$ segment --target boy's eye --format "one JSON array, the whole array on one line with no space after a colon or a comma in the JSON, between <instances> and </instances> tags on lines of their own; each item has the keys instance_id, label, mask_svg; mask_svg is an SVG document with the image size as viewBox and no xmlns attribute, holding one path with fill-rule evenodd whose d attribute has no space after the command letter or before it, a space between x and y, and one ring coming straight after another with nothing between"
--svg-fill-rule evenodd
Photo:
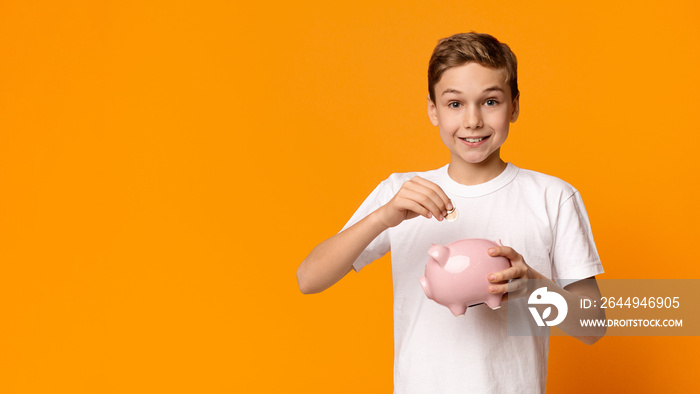
<instances>
[{"instance_id":1,"label":"boy's eye","mask_svg":"<svg viewBox=\"0 0 700 394\"><path fill-rule=\"evenodd\" d=\"M449 104L448 102L448 107L453 108L459 108L461 104L458 102L450 102Z\"/></svg>"},{"instance_id":2,"label":"boy's eye","mask_svg":"<svg viewBox=\"0 0 700 394\"><path fill-rule=\"evenodd\" d=\"M488 106L493 106L497 105L498 101L493 99L489 99L485 101L485 105Z\"/></svg>"}]
</instances>

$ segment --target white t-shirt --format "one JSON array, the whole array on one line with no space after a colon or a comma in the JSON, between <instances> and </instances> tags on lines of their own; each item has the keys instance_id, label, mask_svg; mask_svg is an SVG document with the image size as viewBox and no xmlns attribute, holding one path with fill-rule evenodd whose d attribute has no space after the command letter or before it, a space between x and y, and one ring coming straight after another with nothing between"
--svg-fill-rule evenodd
<instances>
[{"instance_id":1,"label":"white t-shirt","mask_svg":"<svg viewBox=\"0 0 700 394\"><path fill-rule=\"evenodd\" d=\"M343 229L348 228L393 198L404 182L416 175L435 183L442 188L458 210L460 216L453 222L417 217L385 231L372 242L353 264L356 271L391 251L394 301L394 336L395 342L394 393L539 393L545 391L549 340L547 336L507 336L508 302L501 309L493 311L484 305L469 308L464 316L456 317L445 307L427 298L419 282L428 260L427 252L432 243L444 245L464 238L500 239L504 245L512 247L523 256L527 264L539 272L561 284L561 280L578 280L604 273L593 239L587 214L578 191L566 182L551 176L519 168L509 163L500 175L488 182L472 186L462 185L451 179L447 172L448 165L429 172L393 174L370 194Z\"/></svg>"}]
</instances>

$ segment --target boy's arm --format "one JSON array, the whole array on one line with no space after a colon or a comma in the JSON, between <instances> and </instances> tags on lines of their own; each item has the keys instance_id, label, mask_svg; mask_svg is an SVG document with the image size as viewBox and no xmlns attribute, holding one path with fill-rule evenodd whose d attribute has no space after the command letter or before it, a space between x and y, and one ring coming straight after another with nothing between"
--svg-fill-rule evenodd
<instances>
[{"instance_id":1,"label":"boy's arm","mask_svg":"<svg viewBox=\"0 0 700 394\"><path fill-rule=\"evenodd\" d=\"M595 307L590 309L584 310L577 308L573 308L574 314L563 322L560 327L566 332L567 328L574 331L573 337L586 344L592 344L596 342L605 335L606 327L584 328L583 330L580 326L580 321L584 319L596 319L599 321L606 320L605 309ZM599 301L602 297L596 281L595 276L565 286L564 290L575 295L577 299L573 300L575 303L569 305L580 305L580 300L585 298ZM583 331L588 335L578 335Z\"/></svg>"},{"instance_id":2,"label":"boy's arm","mask_svg":"<svg viewBox=\"0 0 700 394\"><path fill-rule=\"evenodd\" d=\"M546 277L529 266L521 255L511 248L506 246L499 246L489 250L490 256L502 256L508 258L511 262L511 267L505 270L491 274L488 279L492 283L488 289L492 294L505 293L503 301L508 300L508 293L516 293L523 288L522 282L517 282L521 279L542 279L547 281L547 291L557 293L565 299L568 305L580 305L581 299L599 300L601 296L597 283L594 276L568 285L563 288L552 282ZM580 325L580 320L605 320L605 310L600 308L581 309L577 308L570 308L566 319L557 325L558 328L584 343L590 345L596 342L605 335L606 327L593 327L582 329ZM510 280L510 283L505 283Z\"/></svg>"},{"instance_id":3,"label":"boy's arm","mask_svg":"<svg viewBox=\"0 0 700 394\"><path fill-rule=\"evenodd\" d=\"M321 292L334 284L344 277L352 268L353 263L370 243L386 229L393 227L406 220L419 216L430 218L434 217L439 221L443 220L448 210L452 209L451 201L438 185L419 177L415 177L405 182L397 193L389 202L376 210L352 226L328 239L315 247L297 269L297 279L301 292L307 294Z\"/></svg>"},{"instance_id":4,"label":"boy's arm","mask_svg":"<svg viewBox=\"0 0 700 394\"><path fill-rule=\"evenodd\" d=\"M296 272L300 291L305 294L309 294L321 292L336 283L352 270L352 265L366 247L387 228L382 224L378 210L364 218L354 225L328 239L316 246L301 264Z\"/></svg>"}]
</instances>

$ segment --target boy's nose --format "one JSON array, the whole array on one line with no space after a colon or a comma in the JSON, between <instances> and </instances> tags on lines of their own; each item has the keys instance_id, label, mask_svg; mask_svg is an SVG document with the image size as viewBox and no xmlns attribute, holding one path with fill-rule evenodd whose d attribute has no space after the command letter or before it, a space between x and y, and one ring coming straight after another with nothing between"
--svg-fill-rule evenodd
<instances>
[{"instance_id":1,"label":"boy's nose","mask_svg":"<svg viewBox=\"0 0 700 394\"><path fill-rule=\"evenodd\" d=\"M463 127L469 129L477 129L483 126L483 120L480 113L478 109L474 108L467 109L464 114Z\"/></svg>"}]
</instances>

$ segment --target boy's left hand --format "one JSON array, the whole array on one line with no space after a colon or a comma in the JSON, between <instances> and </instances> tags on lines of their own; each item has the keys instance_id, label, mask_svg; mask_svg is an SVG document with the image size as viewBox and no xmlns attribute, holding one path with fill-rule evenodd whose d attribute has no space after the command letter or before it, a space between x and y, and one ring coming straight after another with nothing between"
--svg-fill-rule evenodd
<instances>
[{"instance_id":1,"label":"boy's left hand","mask_svg":"<svg viewBox=\"0 0 700 394\"><path fill-rule=\"evenodd\" d=\"M501 256L510 260L511 268L489 274L488 279L490 283L489 292L493 294L503 294L502 301L523 297L528 293L527 279L549 279L529 266L524 260L523 256L510 247L500 245L487 250L490 256ZM600 327L582 330L580 326L575 325L582 319L605 320L605 309L600 308L580 309L573 308L575 318L569 318L557 326L568 334L589 345L599 340L605 333L605 327ZM554 292L565 298L567 305L579 305L580 301L585 298L591 300L600 299L601 295L594 276L571 284L564 289L552 282L547 287L548 291Z\"/></svg>"},{"instance_id":2,"label":"boy's left hand","mask_svg":"<svg viewBox=\"0 0 700 394\"><path fill-rule=\"evenodd\" d=\"M511 263L511 267L503 271L492 273L487 277L490 283L489 290L490 294L504 294L502 301L507 301L510 293L513 298L517 290L521 288L519 281L522 279L547 279L546 277L530 267L525 261L523 257L512 248L507 246L496 246L488 250L489 255L494 257L499 256L507 258Z\"/></svg>"}]
</instances>

